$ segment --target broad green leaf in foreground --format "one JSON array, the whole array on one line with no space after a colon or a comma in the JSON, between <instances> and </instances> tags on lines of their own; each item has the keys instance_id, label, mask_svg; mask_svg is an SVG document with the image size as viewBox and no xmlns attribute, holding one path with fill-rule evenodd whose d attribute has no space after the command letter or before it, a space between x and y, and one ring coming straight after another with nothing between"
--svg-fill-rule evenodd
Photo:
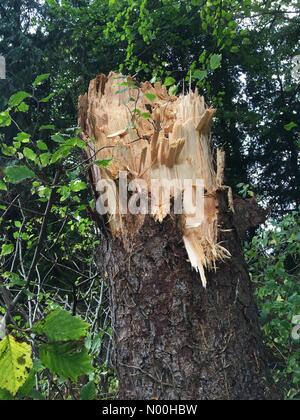
<instances>
[{"instance_id":1,"label":"broad green leaf in foreground","mask_svg":"<svg viewBox=\"0 0 300 420\"><path fill-rule=\"evenodd\" d=\"M12 395L16 395L16 394L26 381L33 366L31 355L31 347L26 343L18 343L13 336L7 335L0 343L0 388L9 391Z\"/></svg>"},{"instance_id":2,"label":"broad green leaf in foreground","mask_svg":"<svg viewBox=\"0 0 300 420\"><path fill-rule=\"evenodd\" d=\"M55 374L63 378L75 381L81 376L85 375L91 372L93 368L92 367L91 359L86 349L81 343L72 343L61 343L45 344L40 346L40 358L44 366L50 370L52 374Z\"/></svg>"},{"instance_id":3,"label":"broad green leaf in foreground","mask_svg":"<svg viewBox=\"0 0 300 420\"><path fill-rule=\"evenodd\" d=\"M43 321L38 322L33 329L35 333L42 335L46 335L50 341L60 341L79 340L85 337L89 328L89 324L88 324L79 318L73 316L68 312L62 309L58 308L50 312Z\"/></svg>"}]
</instances>

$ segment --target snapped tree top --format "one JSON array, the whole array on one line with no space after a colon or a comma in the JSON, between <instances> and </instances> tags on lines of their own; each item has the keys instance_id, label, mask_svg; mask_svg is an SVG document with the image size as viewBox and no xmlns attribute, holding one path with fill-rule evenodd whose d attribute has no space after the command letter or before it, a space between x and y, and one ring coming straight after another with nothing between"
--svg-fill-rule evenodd
<instances>
[{"instance_id":1,"label":"snapped tree top","mask_svg":"<svg viewBox=\"0 0 300 420\"><path fill-rule=\"evenodd\" d=\"M211 141L210 128L211 122L215 114L215 110L206 106L204 99L196 92L175 96L158 82L153 85L148 81L138 86L133 79L110 72L108 77L101 75L91 81L88 94L79 97L79 123L88 146L87 153L92 165L92 173L95 186L102 179L113 180L116 184L121 171L127 171L131 179L143 179L151 189L152 180L171 181L175 187L172 192L174 200L183 192L185 180L191 180L194 188L198 179L204 181L204 220L199 218L198 214L191 215L184 211L180 218L183 239L191 264L200 274L203 285L206 287L205 269L216 269L217 261L230 257L229 253L218 241L218 204L217 191L228 189L230 211L233 211L232 196L231 189L223 185L224 177L225 155L223 151L217 149L215 165ZM124 215L118 207L116 211L110 210L109 224L113 235L121 237L125 245L144 223L145 214L134 215L134 224L131 216ZM164 194L159 194L152 209L152 215L157 222L162 222L171 211ZM119 192L116 187L116 203L119 203Z\"/></svg>"}]
</instances>

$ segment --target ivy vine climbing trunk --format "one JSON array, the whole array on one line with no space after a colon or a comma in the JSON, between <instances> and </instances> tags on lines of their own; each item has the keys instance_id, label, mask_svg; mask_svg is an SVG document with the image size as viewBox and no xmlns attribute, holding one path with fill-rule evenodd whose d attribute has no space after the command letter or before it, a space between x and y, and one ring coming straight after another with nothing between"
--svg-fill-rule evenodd
<instances>
[{"instance_id":1,"label":"ivy vine climbing trunk","mask_svg":"<svg viewBox=\"0 0 300 420\"><path fill-rule=\"evenodd\" d=\"M197 92L179 97L172 96L159 84L145 83L138 87L133 80L112 73L108 77L101 75L90 83L89 93L79 99L79 120L87 147L88 158L91 162L91 179L97 199L97 209L107 208L106 220L99 218L102 236L97 262L100 271L109 284L114 340L113 362L120 380L120 399L272 399L277 397L268 373L251 283L241 249L240 235L249 227L254 227L259 218L254 202L234 202L230 188L223 185L224 153L218 150L215 159L211 144L210 125L215 110L208 108ZM140 207L139 215L121 211L120 196L120 177L126 171L129 180L142 179L147 187L154 180L172 180L176 184L172 193L172 206L168 208L165 196L150 189L142 194L138 187L132 189L129 199ZM192 180L193 189L199 179L203 180L203 218L186 212L176 214L175 209L186 179ZM111 181L115 187L105 197L99 184L101 180ZM144 197L144 205L155 198L149 213L141 206ZM117 198L117 206L111 203Z\"/></svg>"}]
</instances>

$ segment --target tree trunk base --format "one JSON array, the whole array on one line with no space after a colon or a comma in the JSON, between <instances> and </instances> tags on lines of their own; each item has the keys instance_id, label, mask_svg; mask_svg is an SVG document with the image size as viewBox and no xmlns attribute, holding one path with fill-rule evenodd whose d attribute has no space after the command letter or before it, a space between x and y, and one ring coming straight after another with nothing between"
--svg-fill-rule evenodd
<instances>
[{"instance_id":1,"label":"tree trunk base","mask_svg":"<svg viewBox=\"0 0 300 420\"><path fill-rule=\"evenodd\" d=\"M114 338L114 363L120 382L119 399L156 400L261 400L279 398L268 375L252 287L231 212L227 211L228 206L224 195L220 194L221 215L220 220L220 239L231 253L232 258L218 265L217 273L211 272L207 274L208 285L206 291L202 286L198 273L192 271L183 242L178 220L170 216L161 224L157 223L149 216L137 235L130 242L130 249L126 249L118 238L103 239L99 255L98 266L109 282Z\"/></svg>"}]
</instances>

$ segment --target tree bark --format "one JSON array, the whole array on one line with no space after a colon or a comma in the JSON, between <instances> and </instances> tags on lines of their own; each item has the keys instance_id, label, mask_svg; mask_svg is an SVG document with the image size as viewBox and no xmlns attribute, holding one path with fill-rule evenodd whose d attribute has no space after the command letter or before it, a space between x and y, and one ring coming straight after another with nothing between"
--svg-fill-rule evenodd
<instances>
[{"instance_id":1,"label":"tree bark","mask_svg":"<svg viewBox=\"0 0 300 420\"><path fill-rule=\"evenodd\" d=\"M132 399L145 400L157 399L174 400L253 400L276 399L278 395L269 376L251 283L241 249L241 245L232 213L228 211L227 196L219 194L221 212L220 225L220 239L231 253L232 258L220 264L216 273L208 273L208 289L204 289L196 272L192 271L182 239L177 219L170 216L160 225L148 216L140 232L134 238L129 251L124 248L121 241L115 238L103 239L97 265L109 282L114 338L114 355L113 360L120 382L119 398L126 400Z\"/></svg>"}]
</instances>

